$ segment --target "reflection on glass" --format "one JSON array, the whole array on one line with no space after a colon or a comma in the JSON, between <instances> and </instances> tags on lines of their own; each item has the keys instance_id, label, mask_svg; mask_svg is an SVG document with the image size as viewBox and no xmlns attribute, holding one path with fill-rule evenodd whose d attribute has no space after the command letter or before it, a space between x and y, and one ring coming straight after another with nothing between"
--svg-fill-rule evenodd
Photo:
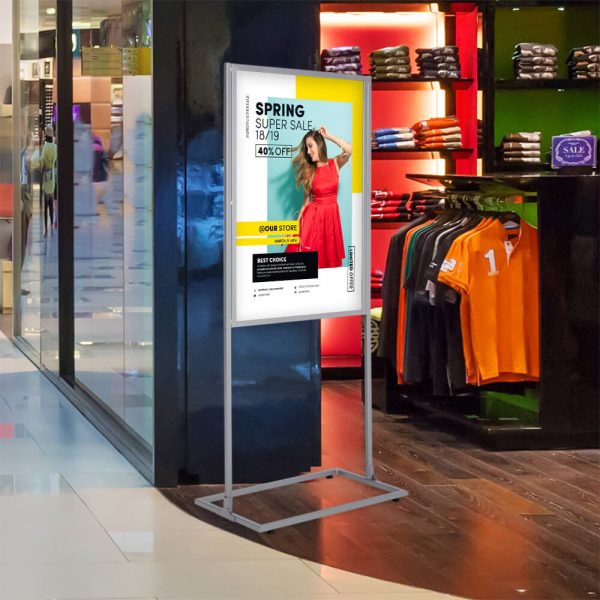
<instances>
[{"instance_id":1,"label":"reflection on glass","mask_svg":"<svg viewBox=\"0 0 600 600\"><path fill-rule=\"evenodd\" d=\"M73 4L73 21L86 29L74 31L79 46L74 54L73 73L75 133L74 138L75 164L75 351L77 380L151 446L153 439L152 282L152 156L151 1L94 2L94 17L90 19L88 1L75 0Z\"/></svg>"},{"instance_id":2,"label":"reflection on glass","mask_svg":"<svg viewBox=\"0 0 600 600\"><path fill-rule=\"evenodd\" d=\"M13 246L14 256L19 258L20 277L14 278L20 285L19 327L17 333L30 344L41 363L51 370L57 370L58 336L58 280L57 207L56 164L58 147L54 117L54 78L56 25L55 16L48 14L47 6L41 7L38 0L24 0L19 3L19 61L20 105L14 111L20 142L19 153L14 155L20 164L20 211L15 217L15 242L20 239L18 253Z\"/></svg>"}]
</instances>

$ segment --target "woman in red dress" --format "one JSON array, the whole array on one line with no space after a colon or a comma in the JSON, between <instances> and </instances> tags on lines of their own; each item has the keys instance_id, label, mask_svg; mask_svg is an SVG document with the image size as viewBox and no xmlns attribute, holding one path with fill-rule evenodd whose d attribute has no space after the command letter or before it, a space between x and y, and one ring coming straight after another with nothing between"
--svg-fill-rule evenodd
<instances>
[{"instance_id":1,"label":"woman in red dress","mask_svg":"<svg viewBox=\"0 0 600 600\"><path fill-rule=\"evenodd\" d=\"M310 130L296 149L299 151L293 162L297 186L304 188L304 202L299 212L298 219L300 223L299 244L288 245L285 252L304 251L318 251L318 269L340 267L345 256L344 244L337 197L339 180L339 171L348 161L353 150L349 143L332 135L323 126L316 130ZM332 159L328 159L325 140L329 140L341 147L341 154Z\"/></svg>"}]
</instances>

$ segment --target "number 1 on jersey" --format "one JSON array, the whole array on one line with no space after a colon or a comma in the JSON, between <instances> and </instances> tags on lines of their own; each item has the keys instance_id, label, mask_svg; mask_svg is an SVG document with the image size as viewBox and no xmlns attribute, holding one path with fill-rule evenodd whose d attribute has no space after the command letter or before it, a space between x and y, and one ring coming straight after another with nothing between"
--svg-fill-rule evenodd
<instances>
[{"instance_id":1,"label":"number 1 on jersey","mask_svg":"<svg viewBox=\"0 0 600 600\"><path fill-rule=\"evenodd\" d=\"M496 262L495 253L493 249L491 249L483 256L489 261L490 265L490 271L488 272L488 276L492 276L500 274L498 273Z\"/></svg>"}]
</instances>

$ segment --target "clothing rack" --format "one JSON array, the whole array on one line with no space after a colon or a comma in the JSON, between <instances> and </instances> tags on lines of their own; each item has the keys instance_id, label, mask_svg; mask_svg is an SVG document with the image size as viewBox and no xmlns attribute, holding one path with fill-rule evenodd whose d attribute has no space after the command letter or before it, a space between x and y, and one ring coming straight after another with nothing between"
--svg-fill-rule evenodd
<instances>
[{"instance_id":1,"label":"clothing rack","mask_svg":"<svg viewBox=\"0 0 600 600\"><path fill-rule=\"evenodd\" d=\"M447 175L408 175L410 179L445 189L431 190L439 195L441 211L446 209L469 214L475 211L492 216L496 213L515 215L538 227L540 288L539 293L540 363L540 383L503 384L504 388L487 399L476 393L467 393L456 396L434 397L426 385L397 385L395 365L386 364L386 407L389 412L398 412L411 405L426 411L431 417L451 425L475 440L498 449L523 449L598 446L598 372L584 356L598 356L598 282L593 280L589 291L573 294L571 281L581 281L583 276L572 271L584 269L581 261L573 261L583 240L589 240L589 247L598 249L598 208L596 200L600 187L598 176L584 176L494 175L479 177ZM583 317L592 319L588 305L596 307L596 319L585 328L580 325ZM585 302L586 307L573 309L571 305ZM570 354L565 358L565 347ZM505 392L514 392L509 398Z\"/></svg>"}]
</instances>

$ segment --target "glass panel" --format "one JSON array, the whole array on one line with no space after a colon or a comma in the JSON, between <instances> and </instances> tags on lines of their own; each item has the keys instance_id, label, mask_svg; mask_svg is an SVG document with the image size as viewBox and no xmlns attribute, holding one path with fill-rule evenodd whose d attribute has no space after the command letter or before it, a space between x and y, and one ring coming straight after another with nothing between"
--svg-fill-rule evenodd
<instances>
[{"instance_id":1,"label":"glass panel","mask_svg":"<svg viewBox=\"0 0 600 600\"><path fill-rule=\"evenodd\" d=\"M153 351L152 222L152 184L153 180L152 121L152 76L150 71L152 41L151 0L137 1L125 0L123 7L123 38L124 52L136 58L137 70L128 67L130 74L123 75L123 161L125 206L124 223L124 303L123 307L125 344L125 421L151 445L153 438Z\"/></svg>"},{"instance_id":2,"label":"glass panel","mask_svg":"<svg viewBox=\"0 0 600 600\"><path fill-rule=\"evenodd\" d=\"M12 169L12 138L13 134L12 105L12 70L13 60L11 4L9 2L0 22L0 330L7 336L12 336L12 320L11 316L12 304L12 279L10 273L7 269L13 265L2 262L10 260L10 242L12 234L13 200ZM3 265L6 275L2 272Z\"/></svg>"},{"instance_id":3,"label":"glass panel","mask_svg":"<svg viewBox=\"0 0 600 600\"><path fill-rule=\"evenodd\" d=\"M152 291L152 155L151 2L94 1L76 0L73 4L74 40L80 50L74 52L75 182L75 350L77 379L150 445L153 437Z\"/></svg>"},{"instance_id":4,"label":"glass panel","mask_svg":"<svg viewBox=\"0 0 600 600\"><path fill-rule=\"evenodd\" d=\"M20 63L20 106L19 115L21 212L16 217L15 230L19 228L21 238L20 263L20 324L17 333L31 345L36 355L52 369L56 364L57 336L57 269L56 168L57 148L53 112L56 23L54 3L35 0L24 0L19 3Z\"/></svg>"}]
</instances>

